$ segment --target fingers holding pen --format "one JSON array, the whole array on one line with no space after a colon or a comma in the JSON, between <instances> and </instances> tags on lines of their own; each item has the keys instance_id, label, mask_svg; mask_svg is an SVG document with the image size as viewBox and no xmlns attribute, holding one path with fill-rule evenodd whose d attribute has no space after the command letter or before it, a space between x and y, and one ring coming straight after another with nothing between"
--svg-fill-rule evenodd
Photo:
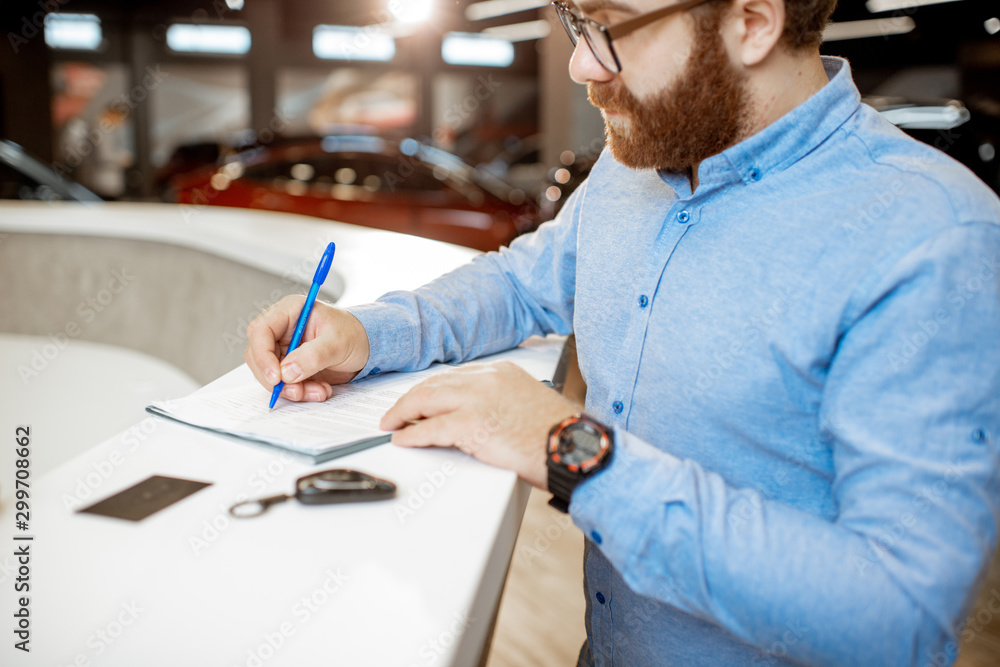
<instances>
[{"instance_id":1,"label":"fingers holding pen","mask_svg":"<svg viewBox=\"0 0 1000 667\"><path fill-rule=\"evenodd\" d=\"M304 301L302 296L293 296L283 299L269 308L251 322L247 327L248 343L245 355L245 361L257 380L265 387L273 387L282 379L278 356L283 343L287 346L294 328L296 319Z\"/></svg>"},{"instance_id":2,"label":"fingers holding pen","mask_svg":"<svg viewBox=\"0 0 1000 667\"><path fill-rule=\"evenodd\" d=\"M288 347L305 300L303 296L290 296L284 298L259 316L248 326L248 345L245 357L246 363L262 386L271 390L280 380L287 383L281 394L291 400L326 400L332 392L330 385L349 382L367 364L369 352L367 332L358 320L348 312L330 305L317 301L305 329L300 346L282 358L282 351Z\"/></svg>"}]
</instances>

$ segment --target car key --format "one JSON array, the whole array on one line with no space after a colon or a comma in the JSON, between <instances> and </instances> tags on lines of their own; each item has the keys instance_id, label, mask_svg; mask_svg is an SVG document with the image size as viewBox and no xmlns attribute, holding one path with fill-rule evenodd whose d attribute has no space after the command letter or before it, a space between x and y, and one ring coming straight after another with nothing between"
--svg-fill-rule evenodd
<instances>
[{"instance_id":1,"label":"car key","mask_svg":"<svg viewBox=\"0 0 1000 667\"><path fill-rule=\"evenodd\" d=\"M261 515L271 506L293 498L304 504L322 504L365 501L393 498L397 487L391 482L358 471L346 469L332 469L311 474L298 478L294 495L283 494L235 503L229 510L231 515L238 518L247 518Z\"/></svg>"}]
</instances>

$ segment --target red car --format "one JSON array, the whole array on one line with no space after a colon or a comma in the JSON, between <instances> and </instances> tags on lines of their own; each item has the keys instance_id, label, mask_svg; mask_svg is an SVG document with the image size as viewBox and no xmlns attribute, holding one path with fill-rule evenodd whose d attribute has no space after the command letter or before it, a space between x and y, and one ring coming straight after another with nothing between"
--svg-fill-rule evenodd
<instances>
[{"instance_id":1,"label":"red car","mask_svg":"<svg viewBox=\"0 0 1000 667\"><path fill-rule=\"evenodd\" d=\"M397 141L371 136L334 136L318 139L251 149L233 156L220 166L214 165L171 179L177 201L190 204L244 207L297 213L440 240L486 251L498 249L520 234L533 229L541 222L538 205L521 191L482 171L478 171L451 154L409 138Z\"/></svg>"}]
</instances>

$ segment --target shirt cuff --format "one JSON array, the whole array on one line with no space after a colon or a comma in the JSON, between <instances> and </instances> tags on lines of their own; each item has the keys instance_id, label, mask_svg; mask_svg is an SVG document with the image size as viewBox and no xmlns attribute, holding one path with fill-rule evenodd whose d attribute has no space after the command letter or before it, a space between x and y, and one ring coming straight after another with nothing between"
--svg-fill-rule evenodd
<instances>
[{"instance_id":1,"label":"shirt cuff","mask_svg":"<svg viewBox=\"0 0 1000 667\"><path fill-rule=\"evenodd\" d=\"M622 570L635 555L637 546L658 514L657 508L662 502L662 492L683 465L680 459L653 446L626 432L615 430L615 448L609 465L577 486L572 495L569 510L573 521L616 567Z\"/></svg>"},{"instance_id":2,"label":"shirt cuff","mask_svg":"<svg viewBox=\"0 0 1000 667\"><path fill-rule=\"evenodd\" d=\"M370 352L368 362L352 381L354 382L376 376L382 373L406 367L419 349L416 342L419 335L419 327L415 326L404 317L400 317L393 306L380 303L370 303L362 305L349 307L345 309L359 320L367 334Z\"/></svg>"}]
</instances>

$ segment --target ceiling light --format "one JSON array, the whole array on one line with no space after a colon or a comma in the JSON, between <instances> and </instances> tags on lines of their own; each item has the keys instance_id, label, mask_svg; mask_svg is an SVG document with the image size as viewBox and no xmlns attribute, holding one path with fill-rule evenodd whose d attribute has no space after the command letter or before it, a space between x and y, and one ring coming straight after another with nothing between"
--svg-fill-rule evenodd
<instances>
[{"instance_id":1,"label":"ceiling light","mask_svg":"<svg viewBox=\"0 0 1000 667\"><path fill-rule=\"evenodd\" d=\"M828 42L841 40L874 37L884 37L908 33L915 29L916 25L913 19L907 16L832 23L828 25L823 34L823 41Z\"/></svg>"},{"instance_id":2,"label":"ceiling light","mask_svg":"<svg viewBox=\"0 0 1000 667\"><path fill-rule=\"evenodd\" d=\"M914 8L922 6L955 2L960 0L867 0L866 7L871 13L875 13Z\"/></svg>"},{"instance_id":3,"label":"ceiling light","mask_svg":"<svg viewBox=\"0 0 1000 667\"><path fill-rule=\"evenodd\" d=\"M467 5L465 12L466 18L471 21L482 20L543 7L550 4L549 0L488 0Z\"/></svg>"},{"instance_id":4,"label":"ceiling light","mask_svg":"<svg viewBox=\"0 0 1000 667\"><path fill-rule=\"evenodd\" d=\"M250 32L246 27L226 25L184 24L173 24L168 27L166 37L167 44L170 49L177 52L197 53L244 54L249 51L251 44L251 37Z\"/></svg>"},{"instance_id":5,"label":"ceiling light","mask_svg":"<svg viewBox=\"0 0 1000 667\"><path fill-rule=\"evenodd\" d=\"M390 12L398 21L406 23L420 23L428 20L433 12L433 0L388 0L387 5Z\"/></svg>"},{"instance_id":6,"label":"ceiling light","mask_svg":"<svg viewBox=\"0 0 1000 667\"><path fill-rule=\"evenodd\" d=\"M992 35L997 34L1000 30L1000 18L994 17L987 19L984 23L985 30Z\"/></svg>"},{"instance_id":7,"label":"ceiling light","mask_svg":"<svg viewBox=\"0 0 1000 667\"><path fill-rule=\"evenodd\" d=\"M541 39L549 35L550 29L550 23L545 20L536 20L532 21L487 28L481 32L484 34L505 39L511 42L516 42L537 39Z\"/></svg>"},{"instance_id":8,"label":"ceiling light","mask_svg":"<svg viewBox=\"0 0 1000 667\"><path fill-rule=\"evenodd\" d=\"M454 65L470 65L500 67L506 67L513 63L514 57L514 46L509 40L492 37L477 33L448 33L443 37L441 51L444 62Z\"/></svg>"},{"instance_id":9,"label":"ceiling light","mask_svg":"<svg viewBox=\"0 0 1000 667\"><path fill-rule=\"evenodd\" d=\"M44 21L45 39L46 44L52 48L95 50L99 47L103 39L100 19L96 15L90 14L64 14L54 13L46 16Z\"/></svg>"},{"instance_id":10,"label":"ceiling light","mask_svg":"<svg viewBox=\"0 0 1000 667\"><path fill-rule=\"evenodd\" d=\"M396 53L395 40L377 28L370 26L364 28L351 26L317 25L313 31L313 52L318 58L338 60L391 61Z\"/></svg>"}]
</instances>

